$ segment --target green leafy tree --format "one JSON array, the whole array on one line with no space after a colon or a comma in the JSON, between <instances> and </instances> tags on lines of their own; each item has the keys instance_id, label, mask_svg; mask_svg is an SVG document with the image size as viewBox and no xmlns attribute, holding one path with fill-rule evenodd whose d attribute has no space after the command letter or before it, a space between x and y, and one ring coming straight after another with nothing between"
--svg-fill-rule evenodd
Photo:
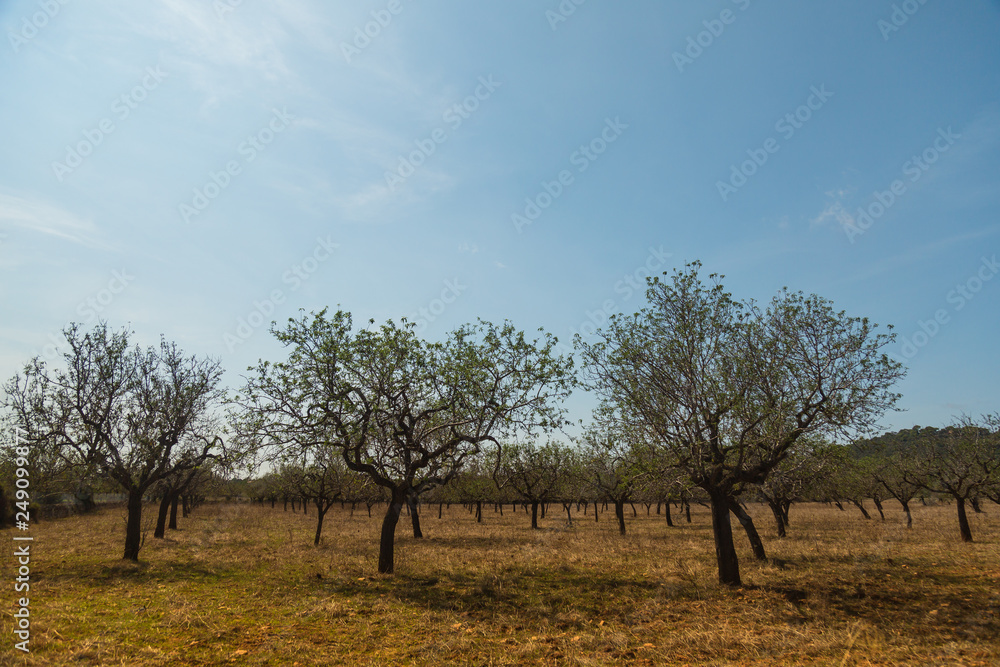
<instances>
[{"instance_id":1,"label":"green leafy tree","mask_svg":"<svg viewBox=\"0 0 1000 667\"><path fill-rule=\"evenodd\" d=\"M595 343L575 339L584 359L587 383L634 428L642 431L646 440L669 449L675 463L710 497L719 579L725 585L739 585L741 581L729 516L732 500L747 486L761 484L802 436L871 429L878 417L899 399L889 388L903 373L901 366L880 352L893 336L877 333L869 321L835 311L826 299L786 291L774 297L766 308L735 301L713 274L708 286L698 276L700 263L675 272L670 280L649 279L646 308L632 316L614 315Z\"/></svg>"},{"instance_id":2,"label":"green leafy tree","mask_svg":"<svg viewBox=\"0 0 1000 667\"><path fill-rule=\"evenodd\" d=\"M388 492L390 500L382 525L378 571L393 572L395 530L403 504L429 490L448 483L487 442L495 446L518 433L559 426L563 418L559 404L569 393L573 384L572 361L553 355L555 338L531 341L507 322L501 327L483 321L454 330L444 342L429 342L416 337L413 324L389 322L379 327L354 331L350 314L340 310L329 318L325 311L290 321L285 329L272 328L273 334L290 350L287 360L275 364L263 361L252 371L239 401L241 416L236 419L241 436L262 446L284 446L295 443L337 448L349 469L365 475Z\"/></svg>"}]
</instances>

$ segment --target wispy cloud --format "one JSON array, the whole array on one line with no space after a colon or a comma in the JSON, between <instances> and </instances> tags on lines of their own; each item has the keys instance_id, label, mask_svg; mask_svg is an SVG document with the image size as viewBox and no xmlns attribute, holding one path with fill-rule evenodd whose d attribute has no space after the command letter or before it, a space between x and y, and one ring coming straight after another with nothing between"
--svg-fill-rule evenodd
<instances>
[{"instance_id":1,"label":"wispy cloud","mask_svg":"<svg viewBox=\"0 0 1000 667\"><path fill-rule=\"evenodd\" d=\"M855 222L854 218L844 207L838 196L838 200L829 203L820 214L809 220L810 227L822 227L834 222L843 227L854 226Z\"/></svg>"},{"instance_id":2,"label":"wispy cloud","mask_svg":"<svg viewBox=\"0 0 1000 667\"><path fill-rule=\"evenodd\" d=\"M55 237L88 247L107 247L106 243L101 240L99 231L92 221L82 219L67 211L39 200L31 200L16 196L0 193L0 223Z\"/></svg>"}]
</instances>

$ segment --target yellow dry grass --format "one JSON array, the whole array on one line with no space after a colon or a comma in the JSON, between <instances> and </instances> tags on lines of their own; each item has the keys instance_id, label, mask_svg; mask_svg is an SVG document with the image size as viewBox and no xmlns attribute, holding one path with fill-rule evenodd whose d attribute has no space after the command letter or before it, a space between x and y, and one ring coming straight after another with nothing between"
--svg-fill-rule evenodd
<instances>
[{"instance_id":1,"label":"yellow dry grass","mask_svg":"<svg viewBox=\"0 0 1000 667\"><path fill-rule=\"evenodd\" d=\"M423 510L424 540L413 540L405 514L397 531L396 575L376 574L378 517L336 508L327 518L322 546L312 547L313 516L239 503L201 507L164 541L147 538L139 565L122 562L124 512L113 509L33 526L31 654L11 650L14 561L5 547L3 663L19 665L609 665L1000 665L1000 509L993 505L972 518L975 544L960 543L953 506L916 507L914 530L906 530L897 506L887 506L887 521L865 521L856 510L841 511L822 505L794 505L789 538L777 540L766 508L750 506L773 561L755 564L737 523L744 588L730 591L717 585L709 514L695 506L692 523L667 527L662 516L628 515L628 536L619 536L610 511L598 521L577 514L571 528L558 505L534 532L525 513L484 511L483 523L455 504L438 520L436 506Z\"/></svg>"}]
</instances>

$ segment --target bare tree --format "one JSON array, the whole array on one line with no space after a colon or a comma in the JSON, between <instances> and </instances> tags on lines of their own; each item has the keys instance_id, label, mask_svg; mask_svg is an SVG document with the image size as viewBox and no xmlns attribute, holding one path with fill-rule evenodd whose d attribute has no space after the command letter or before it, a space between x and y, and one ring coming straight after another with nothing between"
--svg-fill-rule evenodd
<instances>
[{"instance_id":1,"label":"bare tree","mask_svg":"<svg viewBox=\"0 0 1000 667\"><path fill-rule=\"evenodd\" d=\"M579 474L593 492L595 499L604 498L611 500L614 506L620 534L626 535L624 505L632 500L650 471L648 448L633 438L628 431L605 417L598 420L597 424L586 430L580 440L582 451Z\"/></svg>"},{"instance_id":2,"label":"bare tree","mask_svg":"<svg viewBox=\"0 0 1000 667\"><path fill-rule=\"evenodd\" d=\"M212 412L223 396L218 386L223 371L216 360L185 357L175 344L161 340L159 347L129 347L129 331L111 332L103 322L86 334L73 324L64 332L69 346L65 369L53 370L37 357L5 385L5 403L31 446L58 453L70 465L93 466L117 482L129 497L124 559L137 560L141 544L141 517L143 496L159 481L197 467L220 453L224 441L213 432Z\"/></svg>"},{"instance_id":3,"label":"bare tree","mask_svg":"<svg viewBox=\"0 0 1000 667\"><path fill-rule=\"evenodd\" d=\"M952 426L941 429L928 428L921 430L915 453L920 465L914 470L904 471L905 480L909 483L918 485L931 492L947 495L955 500L961 537L964 542L972 542L973 538L966 511L966 503L980 494L990 489L1000 471L1000 448L996 433L1000 418L996 415L988 415L977 421L967 416L960 417Z\"/></svg>"},{"instance_id":4,"label":"bare tree","mask_svg":"<svg viewBox=\"0 0 1000 667\"><path fill-rule=\"evenodd\" d=\"M497 488L501 490L510 489L525 503L530 503L531 511L531 529L538 529L539 508L546 503L561 499L562 488L573 465L573 452L566 446L553 442L548 442L542 445L531 443L523 443L507 445L502 449L501 461L494 474Z\"/></svg>"}]
</instances>

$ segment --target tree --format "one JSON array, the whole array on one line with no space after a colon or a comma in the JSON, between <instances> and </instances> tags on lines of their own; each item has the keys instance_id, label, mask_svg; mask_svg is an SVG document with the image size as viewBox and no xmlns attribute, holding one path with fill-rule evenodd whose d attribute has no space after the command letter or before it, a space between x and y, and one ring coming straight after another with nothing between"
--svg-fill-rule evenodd
<instances>
[{"instance_id":1,"label":"tree","mask_svg":"<svg viewBox=\"0 0 1000 667\"><path fill-rule=\"evenodd\" d=\"M350 314L340 310L328 319L325 311L290 321L285 329L271 328L276 338L290 349L287 360L273 364L262 361L248 380L240 402L243 416L238 421L242 434L255 442L281 445L302 440L338 448L349 469L365 475L388 492L390 498L380 536L379 573L393 572L395 528L403 505L409 498L450 482L485 443L495 444L517 433L560 426L563 411L555 405L567 396L573 384L572 361L552 355L556 340L546 334L544 342L529 341L509 323L499 326L484 322L455 329L444 342L427 342L416 337L413 323L387 323L378 328L353 331Z\"/></svg>"},{"instance_id":2,"label":"tree","mask_svg":"<svg viewBox=\"0 0 1000 667\"><path fill-rule=\"evenodd\" d=\"M338 451L328 447L317 447L298 451L290 448L283 451L284 465L282 469L282 475L294 492L302 498L304 503L312 501L317 509L317 519L314 537L314 547L320 544L325 516L334 504L345 497L345 492L351 489L350 478L356 474L348 470Z\"/></svg>"},{"instance_id":3,"label":"tree","mask_svg":"<svg viewBox=\"0 0 1000 667\"><path fill-rule=\"evenodd\" d=\"M24 440L37 449L56 452L70 465L93 466L117 482L128 495L128 514L124 558L137 561L141 543L141 517L143 497L157 482L197 467L220 453L224 441L213 431L212 412L223 396L218 386L223 371L218 361L184 356L177 346L162 339L158 347L129 347L130 331L113 332L102 322L84 335L75 324L64 331L70 349L65 354L66 369L52 370L37 356L5 386L5 406L12 410L16 424L25 432Z\"/></svg>"},{"instance_id":4,"label":"tree","mask_svg":"<svg viewBox=\"0 0 1000 667\"><path fill-rule=\"evenodd\" d=\"M197 466L184 471L179 471L175 474L165 478L159 483L161 498L156 524L154 530L154 538L164 538L167 526L168 512L170 520L170 529L177 529L176 516L178 501L182 494L192 486L198 476L207 472L204 467Z\"/></svg>"},{"instance_id":5,"label":"tree","mask_svg":"<svg viewBox=\"0 0 1000 667\"><path fill-rule=\"evenodd\" d=\"M495 473L496 486L501 491L510 488L523 501L531 505L531 529L538 529L538 513L540 505L560 499L560 491L566 480L567 474L573 464L573 453L569 448L554 442L548 442L540 446L533 443L520 443L502 447L501 462Z\"/></svg>"},{"instance_id":6,"label":"tree","mask_svg":"<svg viewBox=\"0 0 1000 667\"><path fill-rule=\"evenodd\" d=\"M789 522L789 510L791 505L805 496L823 476L828 476L835 468L838 461L834 449L825 443L809 438L802 438L790 450L785 459L772 469L766 480L758 487L758 493L771 510L775 521L778 538L786 537Z\"/></svg>"},{"instance_id":7,"label":"tree","mask_svg":"<svg viewBox=\"0 0 1000 667\"><path fill-rule=\"evenodd\" d=\"M1000 415L988 415L977 421L967 416L960 417L956 423L943 429L921 429L916 447L918 465L915 470L904 471L904 477L907 483L916 484L933 493L948 495L955 500L961 537L964 542L972 542L973 538L966 511L966 503L990 488L1000 471L1000 448L996 434L997 426L1000 422Z\"/></svg>"},{"instance_id":8,"label":"tree","mask_svg":"<svg viewBox=\"0 0 1000 667\"><path fill-rule=\"evenodd\" d=\"M858 440L854 445L856 455L866 462L865 468L874 481L890 496L900 503L905 515L908 530L912 528L912 516L909 503L921 490L922 486L914 481L921 475L916 447L920 437L920 427L916 426L911 429L892 433L886 433L875 438Z\"/></svg>"},{"instance_id":9,"label":"tree","mask_svg":"<svg viewBox=\"0 0 1000 667\"><path fill-rule=\"evenodd\" d=\"M581 438L582 454L579 473L589 488L593 490L595 499L606 498L613 502L620 533L625 536L624 504L631 501L649 471L648 456L642 443L638 442L623 428L615 428L614 422L606 417L599 419L597 424L586 430Z\"/></svg>"},{"instance_id":10,"label":"tree","mask_svg":"<svg viewBox=\"0 0 1000 667\"><path fill-rule=\"evenodd\" d=\"M901 366L879 351L893 340L892 334L876 334L876 324L835 311L826 299L785 291L774 297L766 309L733 300L714 274L708 287L699 279L697 261L665 281L655 278L648 280L647 307L632 316L615 314L593 344L575 338L584 360L587 385L616 409L630 426L643 432L647 441L669 449L678 466L710 497L720 583L736 586L741 583L729 516L732 500L748 485L762 484L801 436L870 429L877 418L899 398L888 389L904 373Z\"/></svg>"}]
</instances>

